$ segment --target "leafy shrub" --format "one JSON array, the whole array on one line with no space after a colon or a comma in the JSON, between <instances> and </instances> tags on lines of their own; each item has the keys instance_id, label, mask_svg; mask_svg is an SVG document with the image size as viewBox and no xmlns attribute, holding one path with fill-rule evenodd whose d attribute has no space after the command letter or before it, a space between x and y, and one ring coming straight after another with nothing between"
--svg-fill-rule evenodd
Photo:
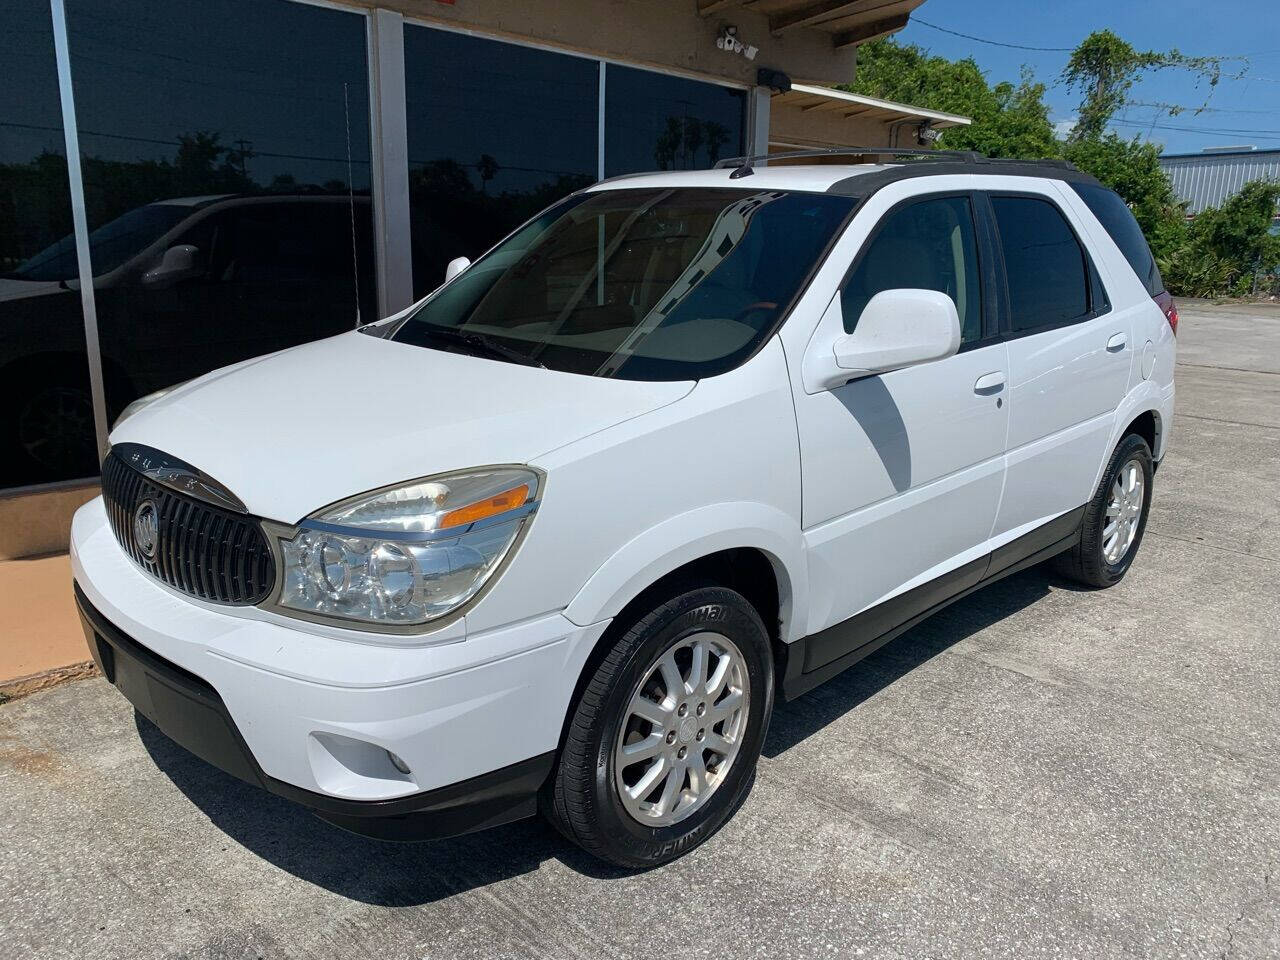
<instances>
[{"instance_id":1,"label":"leafy shrub","mask_svg":"<svg viewBox=\"0 0 1280 960\"><path fill-rule=\"evenodd\" d=\"M1187 226L1185 242L1157 258L1167 285L1174 294L1208 297L1249 295L1256 286L1269 289L1274 281L1272 277L1280 263L1280 237L1270 233L1280 195L1280 182L1254 181L1246 185L1220 207L1204 210Z\"/></svg>"}]
</instances>

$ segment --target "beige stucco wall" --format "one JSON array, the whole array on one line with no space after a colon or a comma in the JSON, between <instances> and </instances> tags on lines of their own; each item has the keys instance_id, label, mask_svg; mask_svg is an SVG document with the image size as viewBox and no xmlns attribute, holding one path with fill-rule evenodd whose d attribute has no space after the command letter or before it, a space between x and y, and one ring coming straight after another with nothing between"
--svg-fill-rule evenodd
<instances>
[{"instance_id":1,"label":"beige stucco wall","mask_svg":"<svg viewBox=\"0 0 1280 960\"><path fill-rule=\"evenodd\" d=\"M492 35L532 41L577 52L656 67L679 70L750 84L754 82L758 66L781 70L800 82L840 83L852 81L855 62L854 47L836 50L831 35L817 30L797 30L780 37L770 35L766 16L736 7L705 18L698 14L696 0L459 0L452 4L431 0L382 0L367 5L400 11L407 17L480 31ZM736 25L742 41L760 48L754 61L716 48L715 41L721 23Z\"/></svg>"},{"instance_id":2,"label":"beige stucco wall","mask_svg":"<svg viewBox=\"0 0 1280 960\"><path fill-rule=\"evenodd\" d=\"M83 504L99 493L98 483L61 485L34 493L0 494L0 561L48 554L66 550L69 542L69 531L72 514Z\"/></svg>"}]
</instances>

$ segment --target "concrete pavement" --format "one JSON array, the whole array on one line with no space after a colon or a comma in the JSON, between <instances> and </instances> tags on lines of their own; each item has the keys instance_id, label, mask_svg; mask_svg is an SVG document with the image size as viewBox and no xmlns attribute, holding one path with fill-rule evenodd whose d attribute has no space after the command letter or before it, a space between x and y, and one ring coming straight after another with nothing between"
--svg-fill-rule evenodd
<instances>
[{"instance_id":1,"label":"concrete pavement","mask_svg":"<svg viewBox=\"0 0 1280 960\"><path fill-rule=\"evenodd\" d=\"M9 956L36 957L658 957L1275 957L1280 952L1280 345L1280 311L1183 305L1178 406L1171 454L1157 476L1154 506L1141 554L1126 580L1112 591L1084 592L1037 568L963 600L831 683L776 713L755 789L741 812L717 837L674 865L642 875L603 868L536 821L431 845L391 846L346 835L197 761L148 726L101 678L77 682L0 707L0 935Z\"/></svg>"}]
</instances>

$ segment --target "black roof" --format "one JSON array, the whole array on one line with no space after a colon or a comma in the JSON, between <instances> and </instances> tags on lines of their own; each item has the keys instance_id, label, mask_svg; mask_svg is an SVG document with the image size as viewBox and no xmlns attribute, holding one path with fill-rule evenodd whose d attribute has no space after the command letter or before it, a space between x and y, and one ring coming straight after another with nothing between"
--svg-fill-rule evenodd
<instances>
[{"instance_id":1,"label":"black roof","mask_svg":"<svg viewBox=\"0 0 1280 960\"><path fill-rule=\"evenodd\" d=\"M755 162L848 155L865 156L900 156L913 158L907 162L870 173L855 175L836 182L827 189L826 193L862 197L890 182L917 177L952 174L981 174L1043 177L1067 181L1097 184L1097 180L1066 161L1053 159L1033 160L990 158L974 151L950 151L916 147L903 148L880 146L850 146L807 149L722 159L715 164L716 169L732 167L731 180L752 176Z\"/></svg>"},{"instance_id":2,"label":"black roof","mask_svg":"<svg viewBox=\"0 0 1280 960\"><path fill-rule=\"evenodd\" d=\"M1093 176L1064 161L1043 160L1039 161L980 157L975 159L955 160L951 159L925 160L899 164L873 172L851 176L835 182L827 189L826 193L857 197L864 197L890 183L919 177L961 174L1036 177L1096 185L1101 185Z\"/></svg>"}]
</instances>

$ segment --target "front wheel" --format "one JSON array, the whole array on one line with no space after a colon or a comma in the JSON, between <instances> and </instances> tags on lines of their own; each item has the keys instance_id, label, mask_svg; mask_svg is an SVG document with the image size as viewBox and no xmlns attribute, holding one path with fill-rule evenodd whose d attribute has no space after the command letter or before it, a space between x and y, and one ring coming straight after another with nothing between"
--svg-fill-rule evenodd
<instances>
[{"instance_id":1,"label":"front wheel","mask_svg":"<svg viewBox=\"0 0 1280 960\"><path fill-rule=\"evenodd\" d=\"M1144 438L1131 434L1124 437L1115 450L1094 496L1086 507L1080 542L1057 559L1059 571L1073 579L1092 587L1109 587L1119 582L1130 567L1141 543L1150 507L1154 475L1152 453Z\"/></svg>"},{"instance_id":2,"label":"front wheel","mask_svg":"<svg viewBox=\"0 0 1280 960\"><path fill-rule=\"evenodd\" d=\"M87 378L75 364L76 355L55 361L27 360L23 370L7 368L0 380L0 394L6 413L0 428L0 457L5 465L0 468L4 481L20 485L95 476L98 471L94 414Z\"/></svg>"},{"instance_id":3,"label":"front wheel","mask_svg":"<svg viewBox=\"0 0 1280 960\"><path fill-rule=\"evenodd\" d=\"M671 861L710 837L742 804L750 788L773 704L774 684L769 637L754 607L736 591L702 586L659 605L621 634L590 678L573 713L563 749L547 791L545 811L564 835L598 857L629 868L652 867Z\"/></svg>"}]
</instances>

